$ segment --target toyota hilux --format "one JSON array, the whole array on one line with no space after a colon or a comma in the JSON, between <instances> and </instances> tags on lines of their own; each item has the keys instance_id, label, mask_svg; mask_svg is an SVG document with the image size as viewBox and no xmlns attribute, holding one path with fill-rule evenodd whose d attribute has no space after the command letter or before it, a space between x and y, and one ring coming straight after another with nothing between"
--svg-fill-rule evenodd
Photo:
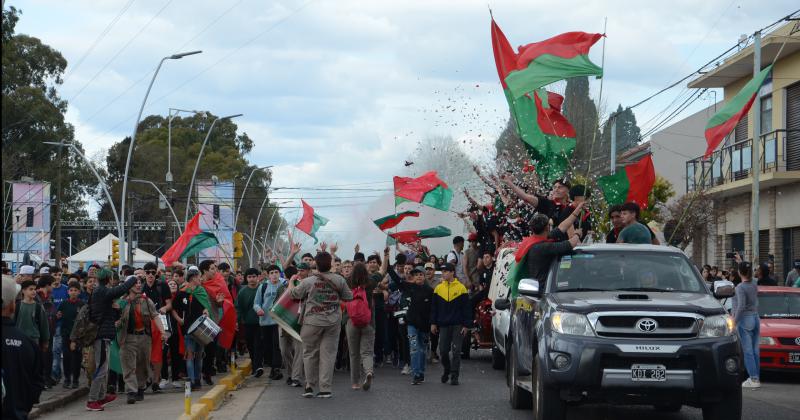
<instances>
[{"instance_id":1,"label":"toyota hilux","mask_svg":"<svg viewBox=\"0 0 800 420\"><path fill-rule=\"evenodd\" d=\"M509 302L512 312L505 350L510 402L514 408L532 407L536 420L562 420L569 405L585 403L635 404L650 405L661 411L679 411L683 405L700 407L706 420L714 419L737 420L741 418L743 369L743 359L733 320L717 300L733 296L733 283L717 281L709 291L696 268L681 250L671 247L644 245L615 245L597 244L577 247L570 254L554 259L546 279L522 279L518 286L518 296Z\"/></svg>"}]
</instances>

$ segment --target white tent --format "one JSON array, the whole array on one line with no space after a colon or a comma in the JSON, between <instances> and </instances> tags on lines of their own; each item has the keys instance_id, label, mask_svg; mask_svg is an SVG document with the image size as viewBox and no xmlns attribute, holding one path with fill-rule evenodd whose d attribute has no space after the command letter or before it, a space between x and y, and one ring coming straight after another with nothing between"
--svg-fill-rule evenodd
<instances>
[{"instance_id":1,"label":"white tent","mask_svg":"<svg viewBox=\"0 0 800 420\"><path fill-rule=\"evenodd\" d=\"M81 251L67 258L69 269L72 272L78 269L80 264L83 263L85 269L87 265L95 262L101 265L106 265L111 254L112 240L118 239L114 234L108 234L108 235ZM135 248L133 251L133 261L129 264L137 267L141 267L148 262L158 262L159 266L163 267L163 262L153 255L141 249ZM126 249L124 244L120 243L119 253L122 254Z\"/></svg>"}]
</instances>

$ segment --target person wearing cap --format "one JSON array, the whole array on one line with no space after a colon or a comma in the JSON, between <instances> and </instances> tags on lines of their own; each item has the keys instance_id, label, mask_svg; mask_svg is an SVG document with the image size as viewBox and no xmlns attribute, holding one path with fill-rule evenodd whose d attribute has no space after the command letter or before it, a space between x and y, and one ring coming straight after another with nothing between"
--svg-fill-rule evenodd
<instances>
[{"instance_id":1,"label":"person wearing cap","mask_svg":"<svg viewBox=\"0 0 800 420\"><path fill-rule=\"evenodd\" d=\"M102 269L97 276L98 283L89 299L89 309L92 321L98 325L97 336L93 345L95 367L86 407L90 411L103 411L105 405L116 399L115 394L106 394L111 340L115 339L116 333L115 323L119 315L113 308L114 301L127 293L137 280L136 276L128 276L125 282L114 287L108 287L113 275L112 270Z\"/></svg>"},{"instance_id":2,"label":"person wearing cap","mask_svg":"<svg viewBox=\"0 0 800 420\"><path fill-rule=\"evenodd\" d=\"M455 268L455 276L465 287L469 287L469 280L466 276L464 268L464 238L461 236L456 236L453 240L453 249L447 255L446 262L452 264Z\"/></svg>"},{"instance_id":3,"label":"person wearing cap","mask_svg":"<svg viewBox=\"0 0 800 420\"><path fill-rule=\"evenodd\" d=\"M244 328L246 344L252 363L252 369L253 375L257 378L263 376L263 360L261 344L259 338L259 317L256 313L253 304L259 284L260 271L256 268L250 267L245 272L245 278L246 284L239 292L235 301L235 305L237 313L237 322L240 328Z\"/></svg>"},{"instance_id":4,"label":"person wearing cap","mask_svg":"<svg viewBox=\"0 0 800 420\"><path fill-rule=\"evenodd\" d=\"M424 382L426 357L431 321L431 309L433 294L433 289L425 283L425 275L423 270L418 267L412 270L404 282L399 285L400 289L409 296L409 303L406 316L407 330L411 364L412 384L416 385Z\"/></svg>"},{"instance_id":5,"label":"person wearing cap","mask_svg":"<svg viewBox=\"0 0 800 420\"><path fill-rule=\"evenodd\" d=\"M35 267L28 265L21 265L18 274L16 278L16 284L20 284L24 281L28 280L32 280L35 273Z\"/></svg>"},{"instance_id":6,"label":"person wearing cap","mask_svg":"<svg viewBox=\"0 0 800 420\"><path fill-rule=\"evenodd\" d=\"M45 362L39 349L39 344L15 326L16 299L18 286L12 276L2 275L2 363L4 394L2 406L2 419L26 419L34 404L38 403L44 384L41 374Z\"/></svg>"},{"instance_id":7,"label":"person wearing cap","mask_svg":"<svg viewBox=\"0 0 800 420\"><path fill-rule=\"evenodd\" d=\"M569 182L564 179L558 179L553 182L549 197L546 197L526 192L523 188L518 186L513 181L513 177L507 173L500 177L501 181L507 186L521 199L535 208L536 212L543 214L554 220L554 223L559 224L563 221L562 217L566 216L570 213L562 213L569 203L569 192L572 186Z\"/></svg>"},{"instance_id":8,"label":"person wearing cap","mask_svg":"<svg viewBox=\"0 0 800 420\"><path fill-rule=\"evenodd\" d=\"M470 244L464 254L464 270L466 277L464 280L466 280L465 286L470 290L477 286L478 274L478 261L481 257L481 253L478 247L478 234L472 231L468 236L467 242Z\"/></svg>"},{"instance_id":9,"label":"person wearing cap","mask_svg":"<svg viewBox=\"0 0 800 420\"><path fill-rule=\"evenodd\" d=\"M263 352L258 355L262 355L270 369L269 379L274 380L279 380L284 377L280 371L281 361L279 346L279 329L276 321L269 315L269 311L280 296L277 291L285 284L280 276L280 268L276 265L271 265L265 270L267 273L267 281L262 282L257 288L252 306L259 318L260 331L257 345L260 346Z\"/></svg>"},{"instance_id":10,"label":"person wearing cap","mask_svg":"<svg viewBox=\"0 0 800 420\"><path fill-rule=\"evenodd\" d=\"M749 378L742 383L742 388L760 388L760 360L759 349L760 321L758 311L758 289L752 278L752 263L742 260L738 253L735 256L741 281L736 287L733 299L733 308L732 315L740 337L745 367Z\"/></svg>"},{"instance_id":11,"label":"person wearing cap","mask_svg":"<svg viewBox=\"0 0 800 420\"><path fill-rule=\"evenodd\" d=\"M442 383L446 383L449 378L451 385L458 385L462 345L462 341L468 330L472 325L472 316L468 294L464 286L455 276L455 266L451 263L445 263L442 267L442 281L434 290L431 307L431 333L440 335L439 342L439 352L443 368Z\"/></svg>"},{"instance_id":12,"label":"person wearing cap","mask_svg":"<svg viewBox=\"0 0 800 420\"><path fill-rule=\"evenodd\" d=\"M793 263L793 269L789 271L786 278L785 285L787 287L794 287L796 283L800 280L800 259L795 259Z\"/></svg>"}]
</instances>

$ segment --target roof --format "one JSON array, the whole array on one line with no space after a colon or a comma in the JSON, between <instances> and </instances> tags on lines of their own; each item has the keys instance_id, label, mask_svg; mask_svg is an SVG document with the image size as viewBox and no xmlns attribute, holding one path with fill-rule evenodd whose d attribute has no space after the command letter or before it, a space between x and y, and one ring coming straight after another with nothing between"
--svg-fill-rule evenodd
<instances>
[{"instance_id":1,"label":"roof","mask_svg":"<svg viewBox=\"0 0 800 420\"><path fill-rule=\"evenodd\" d=\"M673 253L678 253L683 254L683 251L675 247L658 245L644 244L616 244L597 243L589 245L580 245L573 249L581 251L618 251L622 250L634 252L650 252Z\"/></svg>"},{"instance_id":2,"label":"roof","mask_svg":"<svg viewBox=\"0 0 800 420\"><path fill-rule=\"evenodd\" d=\"M106 262L111 254L112 240L118 239L114 234L108 234L100 240L79 252L67 258L68 262ZM133 263L160 262L155 256L139 248L134 248L133 253ZM124 252L124 244L120 243L120 252Z\"/></svg>"},{"instance_id":3,"label":"roof","mask_svg":"<svg viewBox=\"0 0 800 420\"><path fill-rule=\"evenodd\" d=\"M793 287L775 286L758 286L758 292L771 293L795 293L800 294L800 288Z\"/></svg>"},{"instance_id":4,"label":"roof","mask_svg":"<svg viewBox=\"0 0 800 420\"><path fill-rule=\"evenodd\" d=\"M650 153L650 142L648 141L643 143L629 149L618 155L617 160L617 165L627 165L639 160L635 158L639 157L640 158L646 154ZM641 154L641 156L637 155Z\"/></svg>"}]
</instances>

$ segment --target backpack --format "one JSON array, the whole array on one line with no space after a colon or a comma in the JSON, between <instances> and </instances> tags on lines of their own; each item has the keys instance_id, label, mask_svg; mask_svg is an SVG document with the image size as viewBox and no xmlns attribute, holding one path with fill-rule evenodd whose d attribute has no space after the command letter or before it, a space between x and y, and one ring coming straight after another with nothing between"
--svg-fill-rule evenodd
<instances>
[{"instance_id":1,"label":"backpack","mask_svg":"<svg viewBox=\"0 0 800 420\"><path fill-rule=\"evenodd\" d=\"M86 347L93 344L98 334L99 325L91 319L90 304L84 304L77 313L71 334L70 339L76 342L78 347Z\"/></svg>"},{"instance_id":2,"label":"backpack","mask_svg":"<svg viewBox=\"0 0 800 420\"><path fill-rule=\"evenodd\" d=\"M368 303L365 289L361 287L357 287L353 289L353 298L350 302L345 302L345 307L353 326L361 328L369 325L372 317L371 310Z\"/></svg>"}]
</instances>

